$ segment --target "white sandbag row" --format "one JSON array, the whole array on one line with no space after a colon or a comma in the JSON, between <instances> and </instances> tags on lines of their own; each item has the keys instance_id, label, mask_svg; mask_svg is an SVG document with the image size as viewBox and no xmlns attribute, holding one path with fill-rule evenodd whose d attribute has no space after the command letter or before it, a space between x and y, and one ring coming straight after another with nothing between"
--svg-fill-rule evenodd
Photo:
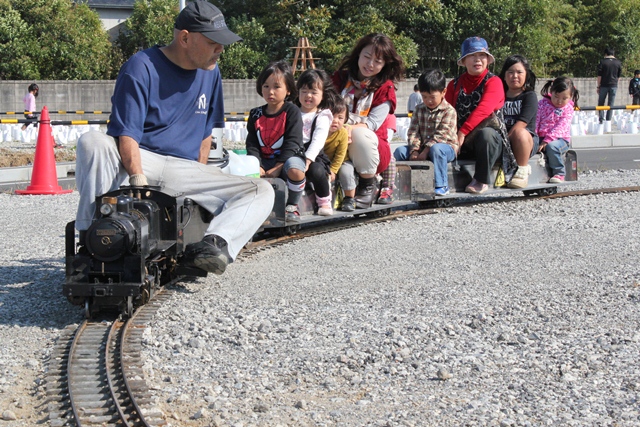
<instances>
[{"instance_id":1,"label":"white sandbag row","mask_svg":"<svg viewBox=\"0 0 640 427\"><path fill-rule=\"evenodd\" d=\"M37 129L32 126L30 126L24 131L21 130L22 124L0 124L0 143L6 142L30 143L36 140L37 136Z\"/></svg>"},{"instance_id":2,"label":"white sandbag row","mask_svg":"<svg viewBox=\"0 0 640 427\"><path fill-rule=\"evenodd\" d=\"M0 143L18 143L33 144L37 143L38 129L32 125L22 132L22 124L0 124ZM80 136L90 130L101 130L100 125L92 124L94 125L74 125L70 126L64 125L56 125L52 126L52 134L57 144L62 145L66 145L70 143L75 143ZM232 122L230 123L225 123L224 139L235 142L245 142L247 135L246 122Z\"/></svg>"},{"instance_id":3,"label":"white sandbag row","mask_svg":"<svg viewBox=\"0 0 640 427\"><path fill-rule=\"evenodd\" d=\"M599 123L599 116L597 111L576 111L573 118L571 129L571 136L594 135L599 135L612 132L623 134L638 134L640 127L640 110L613 110L612 121L606 121L602 124ZM410 125L410 118L397 118L397 124L396 137L406 142L408 130Z\"/></svg>"},{"instance_id":4,"label":"white sandbag row","mask_svg":"<svg viewBox=\"0 0 640 427\"><path fill-rule=\"evenodd\" d=\"M0 143L13 143L36 144L38 135L38 128L32 125L28 127L23 131L22 124L2 124L0 127ZM75 143L80 136L90 130L100 130L100 125L95 124L93 125L56 125L52 126L52 135L56 144L63 146L71 143Z\"/></svg>"},{"instance_id":5,"label":"white sandbag row","mask_svg":"<svg viewBox=\"0 0 640 427\"><path fill-rule=\"evenodd\" d=\"M574 114L571 130L571 136L592 135L600 135L613 132L623 134L638 134L640 126L640 111L636 110L613 110L612 120L599 123L599 112L595 111L579 111Z\"/></svg>"},{"instance_id":6,"label":"white sandbag row","mask_svg":"<svg viewBox=\"0 0 640 427\"><path fill-rule=\"evenodd\" d=\"M611 123L606 121L599 125L598 112L594 111L577 111L574 115L571 130L572 136L605 134L612 131L613 125L615 125L614 131L618 133L638 134L640 127L640 111L614 110ZM25 131L21 130L21 124L1 124L0 129L0 143L16 142L21 143L36 143L38 130L32 124ZM56 144L65 145L76 142L79 136L92 129L100 131L100 125L56 125L51 127ZM246 122L226 122L223 136L225 140L233 142L245 142L247 135ZM406 141L411 118L406 117L398 117L396 123L396 132L393 139Z\"/></svg>"},{"instance_id":7,"label":"white sandbag row","mask_svg":"<svg viewBox=\"0 0 640 427\"><path fill-rule=\"evenodd\" d=\"M633 134L638 134L640 126L640 111L638 110L629 111L628 109L623 111L619 111L617 115L613 116L612 118L618 129L620 133Z\"/></svg>"},{"instance_id":8,"label":"white sandbag row","mask_svg":"<svg viewBox=\"0 0 640 427\"><path fill-rule=\"evenodd\" d=\"M233 142L245 142L247 135L246 122L225 122L225 127L223 136L225 140Z\"/></svg>"},{"instance_id":9,"label":"white sandbag row","mask_svg":"<svg viewBox=\"0 0 640 427\"><path fill-rule=\"evenodd\" d=\"M72 143L76 143L79 137L90 130L99 131L101 130L100 125L96 124L90 125L78 125L66 126L62 125L56 126L52 126L52 134L54 138L56 143L63 146Z\"/></svg>"},{"instance_id":10,"label":"white sandbag row","mask_svg":"<svg viewBox=\"0 0 640 427\"><path fill-rule=\"evenodd\" d=\"M407 134L410 126L411 118L407 117L397 117L396 122L396 129L395 138L399 139L403 141L407 141Z\"/></svg>"}]
</instances>

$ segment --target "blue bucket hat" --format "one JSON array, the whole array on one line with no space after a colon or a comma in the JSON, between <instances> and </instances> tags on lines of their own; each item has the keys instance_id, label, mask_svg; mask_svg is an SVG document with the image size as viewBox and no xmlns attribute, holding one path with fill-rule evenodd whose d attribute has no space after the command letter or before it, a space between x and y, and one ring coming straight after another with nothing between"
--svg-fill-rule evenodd
<instances>
[{"instance_id":1,"label":"blue bucket hat","mask_svg":"<svg viewBox=\"0 0 640 427\"><path fill-rule=\"evenodd\" d=\"M482 52L486 53L489 57L488 64L494 63L495 59L491 53L489 52L488 45L485 39L476 36L467 38L463 43L461 49L462 54L461 55L457 62L458 66L463 66L462 60L467 56L478 52Z\"/></svg>"}]
</instances>

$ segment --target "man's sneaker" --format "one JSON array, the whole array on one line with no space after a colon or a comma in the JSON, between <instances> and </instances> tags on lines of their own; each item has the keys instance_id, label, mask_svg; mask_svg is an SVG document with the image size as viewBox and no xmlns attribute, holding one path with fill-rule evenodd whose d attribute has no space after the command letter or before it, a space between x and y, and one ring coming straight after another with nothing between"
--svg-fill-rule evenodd
<instances>
[{"instance_id":1,"label":"man's sneaker","mask_svg":"<svg viewBox=\"0 0 640 427\"><path fill-rule=\"evenodd\" d=\"M209 235L204 237L202 241L196 243L192 243L186 246L184 253L184 265L188 267L194 267L202 270L220 275L223 274L231 258L228 252L227 243L224 239L216 235Z\"/></svg>"},{"instance_id":2,"label":"man's sneaker","mask_svg":"<svg viewBox=\"0 0 640 427\"><path fill-rule=\"evenodd\" d=\"M563 175L554 175L554 176L550 178L548 182L551 183L563 183L565 180L565 176Z\"/></svg>"},{"instance_id":3,"label":"man's sneaker","mask_svg":"<svg viewBox=\"0 0 640 427\"><path fill-rule=\"evenodd\" d=\"M347 212L351 212L355 211L356 207L356 203L354 198L352 197L344 197L342 203L341 210Z\"/></svg>"},{"instance_id":4,"label":"man's sneaker","mask_svg":"<svg viewBox=\"0 0 640 427\"><path fill-rule=\"evenodd\" d=\"M528 176L531 172L529 164L525 167L519 166L510 182L506 186L510 188L519 189L527 187L528 183Z\"/></svg>"},{"instance_id":5,"label":"man's sneaker","mask_svg":"<svg viewBox=\"0 0 640 427\"><path fill-rule=\"evenodd\" d=\"M356 207L365 209L370 208L376 198L378 191L377 184L374 183L369 185L359 186L357 187L355 197Z\"/></svg>"},{"instance_id":6,"label":"man's sneaker","mask_svg":"<svg viewBox=\"0 0 640 427\"><path fill-rule=\"evenodd\" d=\"M286 205L285 210L285 218L287 222L293 222L297 223L300 222L300 214L298 210L298 206L296 205Z\"/></svg>"},{"instance_id":7,"label":"man's sneaker","mask_svg":"<svg viewBox=\"0 0 640 427\"><path fill-rule=\"evenodd\" d=\"M376 203L379 204L389 204L393 203L393 191L391 188L385 187L380 191L380 195Z\"/></svg>"},{"instance_id":8,"label":"man's sneaker","mask_svg":"<svg viewBox=\"0 0 640 427\"><path fill-rule=\"evenodd\" d=\"M434 192L436 196L445 196L450 194L448 185L443 187L437 187Z\"/></svg>"}]
</instances>

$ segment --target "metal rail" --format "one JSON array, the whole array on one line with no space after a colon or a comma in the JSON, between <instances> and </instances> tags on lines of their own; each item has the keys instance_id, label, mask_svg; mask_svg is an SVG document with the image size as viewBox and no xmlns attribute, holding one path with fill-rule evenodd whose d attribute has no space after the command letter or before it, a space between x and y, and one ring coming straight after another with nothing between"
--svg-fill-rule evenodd
<instances>
[{"instance_id":1,"label":"metal rail","mask_svg":"<svg viewBox=\"0 0 640 427\"><path fill-rule=\"evenodd\" d=\"M170 291L162 290L149 303L139 308L129 320L113 319L106 321L85 321L77 329L69 345L65 344L62 354L68 347L68 358L65 372L58 373L62 377L66 377L66 389L60 394L67 395L70 408L70 415L66 415L66 399L59 403L61 407L51 410L52 425L61 426L74 425L78 427L90 426L139 427L166 426L165 416L161 410L149 396L149 390L144 379L142 355L142 334L158 309L171 295ZM57 378L50 383L60 387L60 382Z\"/></svg>"},{"instance_id":2,"label":"metal rail","mask_svg":"<svg viewBox=\"0 0 640 427\"><path fill-rule=\"evenodd\" d=\"M112 408L116 405L107 380L106 364L107 342L110 332L110 326L104 322L90 322L86 321L77 329L70 351L67 369L69 394L74 418L78 427L103 424L122 426L127 426L122 419L113 415Z\"/></svg>"},{"instance_id":3,"label":"metal rail","mask_svg":"<svg viewBox=\"0 0 640 427\"><path fill-rule=\"evenodd\" d=\"M124 323L119 319L114 321L110 330L105 350L105 362L106 376L116 410L123 424L128 427L134 425L128 421L133 418L136 412L131 410L131 401L128 395L123 396L123 394L116 391L123 382L123 378L121 366L122 354L121 340Z\"/></svg>"}]
</instances>

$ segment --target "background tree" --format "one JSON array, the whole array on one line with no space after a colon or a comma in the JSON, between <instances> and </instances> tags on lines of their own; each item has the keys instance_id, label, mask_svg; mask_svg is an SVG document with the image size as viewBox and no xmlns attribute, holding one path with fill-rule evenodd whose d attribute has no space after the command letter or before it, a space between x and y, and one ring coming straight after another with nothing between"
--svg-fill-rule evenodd
<instances>
[{"instance_id":1,"label":"background tree","mask_svg":"<svg viewBox=\"0 0 640 427\"><path fill-rule=\"evenodd\" d=\"M545 78L565 74L578 77L594 77L596 66L606 45L613 47L623 64L625 77L640 66L640 8L637 0L405 0L398 2L381 0L292 0L211 0L223 10L228 26L245 40L227 47L221 58L220 65L224 78L256 78L261 69L270 61L284 59L291 61L299 38L307 37L313 48L316 66L332 72L360 37L372 32L381 32L391 37L406 64L408 77L415 77L427 67L440 67L451 78L462 71L456 64L462 42L469 36L476 35L486 38L497 61L492 71L497 72L506 56L517 53L527 56L538 76ZM69 0L0 0L0 79L91 79L114 78L122 62L139 50L158 44L168 44L172 38L174 21L179 9L177 0L138 0L124 30L112 46L97 17L84 3L73 3Z\"/></svg>"},{"instance_id":2,"label":"background tree","mask_svg":"<svg viewBox=\"0 0 640 427\"><path fill-rule=\"evenodd\" d=\"M578 22L580 22L581 29L576 37L577 41L575 51L567 59L570 68L576 71L580 76L591 77L596 76L596 68L606 47L614 48L616 57L622 61L623 73L628 76L632 75L634 69L640 67L640 52L638 45L640 38L640 5L637 0L584 0L582 1L571 1L572 6L579 10Z\"/></svg>"},{"instance_id":3,"label":"background tree","mask_svg":"<svg viewBox=\"0 0 640 427\"><path fill-rule=\"evenodd\" d=\"M30 56L30 52L37 47L30 38L29 26L21 17L19 12L12 7L8 0L0 0L0 59L0 79L6 80L11 79L19 79L32 80L40 78L39 69Z\"/></svg>"},{"instance_id":4,"label":"background tree","mask_svg":"<svg viewBox=\"0 0 640 427\"><path fill-rule=\"evenodd\" d=\"M173 28L175 19L179 12L179 7L176 0L143 0L145 1L135 1L133 13L125 22L125 30L120 33L116 41L116 45L121 49L124 58L128 58L138 51L151 47L157 44L166 45L172 41L173 37Z\"/></svg>"},{"instance_id":5,"label":"background tree","mask_svg":"<svg viewBox=\"0 0 640 427\"><path fill-rule=\"evenodd\" d=\"M68 0L2 0L0 7L2 14L0 20L0 49L2 49L2 64L0 68L3 78L12 79L86 80L112 78L112 47L97 14L89 9L86 4L75 4Z\"/></svg>"},{"instance_id":6,"label":"background tree","mask_svg":"<svg viewBox=\"0 0 640 427\"><path fill-rule=\"evenodd\" d=\"M270 38L262 25L255 19L248 20L247 18L232 18L228 20L228 25L237 34L243 38L243 42L234 43L226 47L219 61L219 66L223 77L227 79L251 79L257 77L264 67L270 60L267 53Z\"/></svg>"},{"instance_id":7,"label":"background tree","mask_svg":"<svg viewBox=\"0 0 640 427\"><path fill-rule=\"evenodd\" d=\"M415 62L407 61L407 77L417 77L424 69L437 67L448 71L451 66L451 59L448 54L457 48L458 42L458 37L455 30L456 12L453 7L449 7L437 0L411 0L404 2L398 2L387 8L389 19L393 21L398 27L403 29L405 35L411 39L417 46L417 58Z\"/></svg>"}]
</instances>

